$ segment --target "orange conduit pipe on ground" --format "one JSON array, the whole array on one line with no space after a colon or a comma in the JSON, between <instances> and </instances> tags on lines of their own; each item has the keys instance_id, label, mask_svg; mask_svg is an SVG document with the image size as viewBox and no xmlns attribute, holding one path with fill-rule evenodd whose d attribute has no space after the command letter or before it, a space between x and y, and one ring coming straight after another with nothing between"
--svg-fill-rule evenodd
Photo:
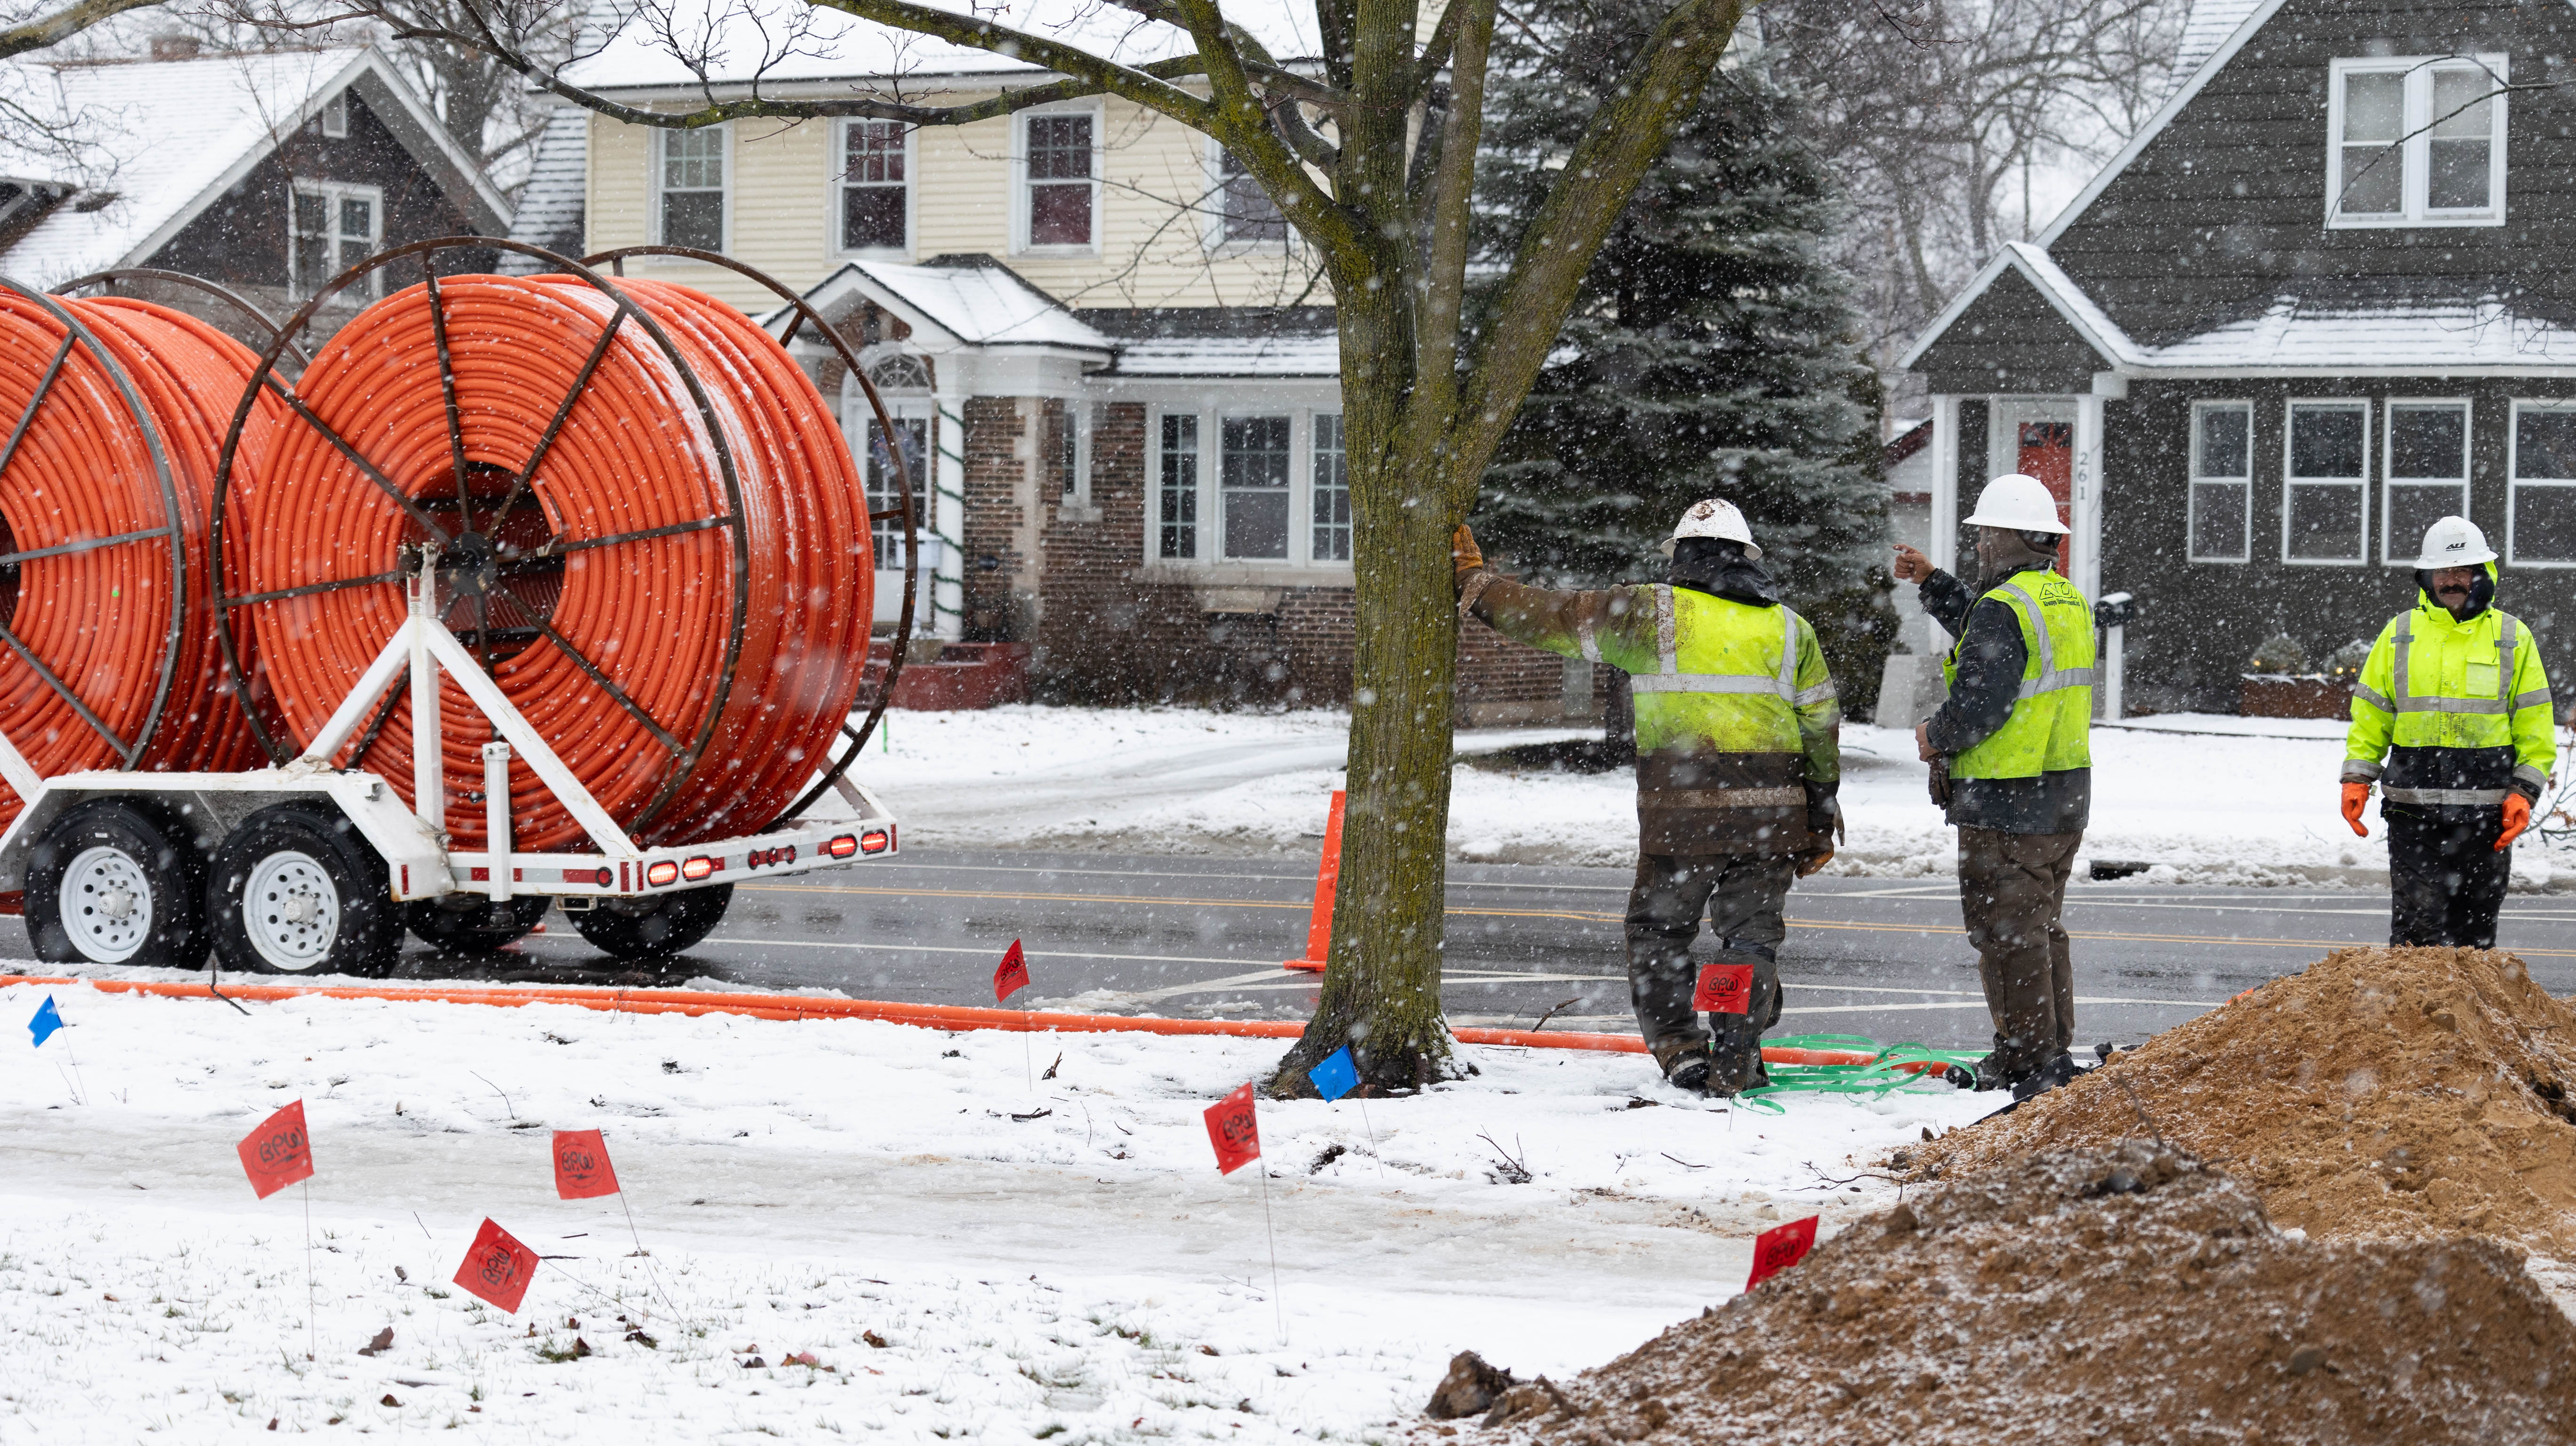
<instances>
[{"instance_id":1,"label":"orange conduit pipe on ground","mask_svg":"<svg viewBox=\"0 0 2576 1446\"><path fill-rule=\"evenodd\" d=\"M20 560L0 573L0 727L40 775L113 768L218 770L254 767L259 755L247 719L225 682L210 609L209 517L217 459L230 413L258 359L249 349L193 316L133 298L60 299L0 286L0 482L0 555ZM23 801L0 785L0 825L16 817Z\"/></svg>"},{"instance_id":2,"label":"orange conduit pipe on ground","mask_svg":"<svg viewBox=\"0 0 2576 1446\"><path fill-rule=\"evenodd\" d=\"M1236 1021L1012 1011L985 1007L927 1005L808 996L676 990L579 989L538 987L471 989L406 986L294 986L245 984L226 985L223 998L282 1000L309 996L513 1007L544 1003L623 1013L725 1014L785 1021L859 1019L957 1031L982 1030L1077 1033L1110 1032L1290 1039L1303 1035L1305 1024L1295 1021ZM1645 1054L1647 1047L1635 1036L1460 1027L1451 1034L1465 1044ZM0 986L24 984L59 988L84 983L100 991L177 998L214 998L206 984L74 979L70 977L0 976ZM1868 1052L1765 1046L1762 1057L1771 1064L1861 1066L1878 1058ZM1942 1068L1937 1060L1890 1061L1891 1067L1913 1073Z\"/></svg>"},{"instance_id":3,"label":"orange conduit pipe on ground","mask_svg":"<svg viewBox=\"0 0 2576 1446\"><path fill-rule=\"evenodd\" d=\"M226 593L255 617L264 687L295 747L319 731L405 617L404 549L430 539L442 546L436 604L444 621L615 820L648 844L693 842L767 827L821 767L858 691L874 603L865 491L828 403L783 348L736 309L685 287L649 281L468 275L404 289L359 313L316 353L294 388L306 415L279 413L249 427L275 454L265 471L235 466L226 494ZM440 712L449 833L458 849L485 848L479 749L494 732L448 677ZM523 850L588 849L588 837L521 760L510 769L514 846ZM395 698L336 761L373 770L412 803L412 728L407 698ZM441 374L442 329L453 403Z\"/></svg>"}]
</instances>

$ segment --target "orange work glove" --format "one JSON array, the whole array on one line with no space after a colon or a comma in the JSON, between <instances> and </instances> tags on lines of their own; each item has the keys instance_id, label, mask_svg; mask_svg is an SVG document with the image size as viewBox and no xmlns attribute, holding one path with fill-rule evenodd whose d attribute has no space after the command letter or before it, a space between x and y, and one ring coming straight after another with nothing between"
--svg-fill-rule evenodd
<instances>
[{"instance_id":1,"label":"orange work glove","mask_svg":"<svg viewBox=\"0 0 2576 1446\"><path fill-rule=\"evenodd\" d=\"M2362 813L2370 792L2370 785L2362 782L2344 782L2342 786L2341 813L2356 835L2367 837L2368 830L2362 819Z\"/></svg>"},{"instance_id":2,"label":"orange work glove","mask_svg":"<svg viewBox=\"0 0 2576 1446\"><path fill-rule=\"evenodd\" d=\"M2494 848L2497 853L2509 849L2515 840L2530 827L2532 820L2532 806L2529 800L2518 792L2509 791L2503 803L2503 827Z\"/></svg>"},{"instance_id":3,"label":"orange work glove","mask_svg":"<svg viewBox=\"0 0 2576 1446\"><path fill-rule=\"evenodd\" d=\"M1480 569L1484 566L1484 560L1479 547L1470 528L1462 523L1453 533L1453 564L1455 573L1463 574Z\"/></svg>"}]
</instances>

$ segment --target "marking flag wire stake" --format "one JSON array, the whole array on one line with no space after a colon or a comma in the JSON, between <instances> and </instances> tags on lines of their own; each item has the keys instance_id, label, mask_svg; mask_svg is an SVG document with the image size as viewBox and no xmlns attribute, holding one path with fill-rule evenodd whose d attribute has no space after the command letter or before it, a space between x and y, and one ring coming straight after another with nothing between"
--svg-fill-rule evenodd
<instances>
[{"instance_id":1,"label":"marking flag wire stake","mask_svg":"<svg viewBox=\"0 0 2576 1446\"><path fill-rule=\"evenodd\" d=\"M1358 1084L1358 1074L1349 1047L1345 1045L1309 1071L1308 1078L1325 1102L1332 1103L1352 1092ZM1383 1163L1365 1107L1365 1099L1358 1099L1358 1105L1371 1146L1373 1162L1379 1175L1383 1178Z\"/></svg>"},{"instance_id":2,"label":"marking flag wire stake","mask_svg":"<svg viewBox=\"0 0 2576 1446\"><path fill-rule=\"evenodd\" d=\"M1030 982L1021 940L1015 938L1005 952L994 973L993 984L997 1004L1006 1002L1011 995L1027 987ZM1034 1073L1029 1036L1031 1029L1024 1027L1022 1031L1024 1058L1024 1074L1028 1090L1034 1095ZM1033 1018L1024 1018L1024 1025L1033 1024Z\"/></svg>"},{"instance_id":3,"label":"marking flag wire stake","mask_svg":"<svg viewBox=\"0 0 2576 1446\"><path fill-rule=\"evenodd\" d=\"M1261 1183L1266 1238L1273 1275L1274 1314L1282 1342L1286 1340L1283 1292L1281 1287L1265 1165L1260 1164L1261 1152L1256 1120L1254 1086L1247 1081L1203 1113L1221 1174L1228 1174L1248 1163L1255 1164Z\"/></svg>"}]
</instances>

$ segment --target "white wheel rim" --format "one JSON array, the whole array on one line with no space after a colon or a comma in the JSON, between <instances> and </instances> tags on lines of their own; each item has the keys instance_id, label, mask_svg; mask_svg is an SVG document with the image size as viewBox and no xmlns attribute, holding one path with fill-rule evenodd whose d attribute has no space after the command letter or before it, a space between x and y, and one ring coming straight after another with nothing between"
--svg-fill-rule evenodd
<instances>
[{"instance_id":1,"label":"white wheel rim","mask_svg":"<svg viewBox=\"0 0 2576 1446\"><path fill-rule=\"evenodd\" d=\"M253 869L242 899L244 928L251 945L268 964L283 971L299 972L315 968L327 958L334 942L341 913L340 901L330 876L316 859L300 851L284 850L265 856Z\"/></svg>"},{"instance_id":2,"label":"white wheel rim","mask_svg":"<svg viewBox=\"0 0 2576 1446\"><path fill-rule=\"evenodd\" d=\"M60 888L60 916L67 934L82 957L97 963L122 963L140 952L150 935L154 913L150 882L139 862L120 848L97 845L74 857Z\"/></svg>"}]
</instances>

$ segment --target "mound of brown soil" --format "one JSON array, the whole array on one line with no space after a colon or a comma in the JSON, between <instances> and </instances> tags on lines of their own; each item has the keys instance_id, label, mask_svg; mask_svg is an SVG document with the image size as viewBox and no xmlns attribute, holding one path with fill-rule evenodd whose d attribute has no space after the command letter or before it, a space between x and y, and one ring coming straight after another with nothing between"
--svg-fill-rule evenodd
<instances>
[{"instance_id":1,"label":"mound of brown soil","mask_svg":"<svg viewBox=\"0 0 2576 1446\"><path fill-rule=\"evenodd\" d=\"M1920 1178L1987 1168L2046 1149L2104 1144L2152 1134L2210 1161L2256 1190L2272 1220L2323 1237L2483 1233L2520 1241L2548 1255L2576 1257L2576 1007L2548 996L2510 954L2477 950L2348 948L2159 1036L2074 1083L2000 1117L1903 1152L1898 1163Z\"/></svg>"},{"instance_id":2,"label":"mound of brown soil","mask_svg":"<svg viewBox=\"0 0 2576 1446\"><path fill-rule=\"evenodd\" d=\"M2313 1242L2275 1232L2246 1190L2176 1150L2135 1141L2107 1150L2059 1152L1945 1185L1916 1202L1854 1224L1793 1269L1559 1389L1540 1383L1512 1387L1488 1419L1517 1441L1559 1443L1955 1443L1978 1446L2017 1441L2347 1443L2508 1443L2576 1441L2576 1328L2538 1291L2511 1250L2488 1240Z\"/></svg>"}]
</instances>

